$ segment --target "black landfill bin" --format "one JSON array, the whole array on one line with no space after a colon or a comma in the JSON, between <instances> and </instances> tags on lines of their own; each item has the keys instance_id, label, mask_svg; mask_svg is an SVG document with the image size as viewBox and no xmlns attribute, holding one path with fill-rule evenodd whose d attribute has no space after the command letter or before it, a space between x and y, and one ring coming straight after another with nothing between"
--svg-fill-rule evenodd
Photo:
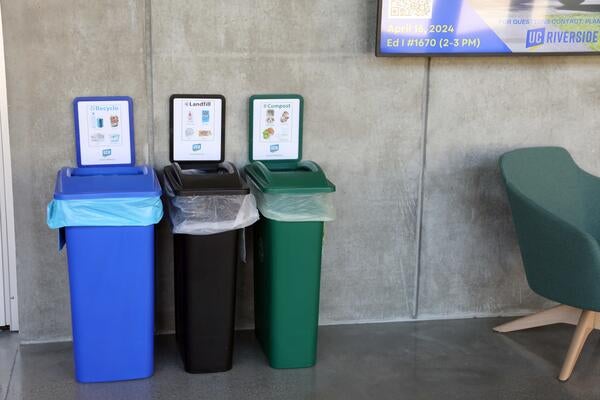
<instances>
[{"instance_id":1,"label":"black landfill bin","mask_svg":"<svg viewBox=\"0 0 600 400\"><path fill-rule=\"evenodd\" d=\"M164 175L169 213L173 230L174 254L176 337L186 372L205 373L226 371L232 368L233 339L235 308L236 271L240 260L240 241L244 229L238 228L240 208L248 209L241 218L248 225L258 219L255 200L249 193L249 189L233 164L226 162L215 168L191 168L182 170L176 162L164 168ZM234 229L217 233L211 232L223 230L223 222ZM192 235L188 232L201 232Z\"/></svg>"}]
</instances>

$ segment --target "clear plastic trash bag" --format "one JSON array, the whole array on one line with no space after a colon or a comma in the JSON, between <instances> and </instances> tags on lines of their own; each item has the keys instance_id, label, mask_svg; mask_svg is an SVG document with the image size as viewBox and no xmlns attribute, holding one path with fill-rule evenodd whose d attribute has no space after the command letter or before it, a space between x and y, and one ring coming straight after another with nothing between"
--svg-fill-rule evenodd
<instances>
[{"instance_id":1,"label":"clear plastic trash bag","mask_svg":"<svg viewBox=\"0 0 600 400\"><path fill-rule=\"evenodd\" d=\"M284 193L280 194L268 193L263 193L250 178L248 181L252 192L255 195L259 210L264 217L277 221L288 222L334 221L336 215L333 200L334 193L320 193L306 194Z\"/></svg>"},{"instance_id":2,"label":"clear plastic trash bag","mask_svg":"<svg viewBox=\"0 0 600 400\"><path fill-rule=\"evenodd\" d=\"M173 233L178 234L210 235L244 228L253 224L259 219L255 198L252 194L242 195L211 195L189 196L175 196L167 183L165 190Z\"/></svg>"}]
</instances>

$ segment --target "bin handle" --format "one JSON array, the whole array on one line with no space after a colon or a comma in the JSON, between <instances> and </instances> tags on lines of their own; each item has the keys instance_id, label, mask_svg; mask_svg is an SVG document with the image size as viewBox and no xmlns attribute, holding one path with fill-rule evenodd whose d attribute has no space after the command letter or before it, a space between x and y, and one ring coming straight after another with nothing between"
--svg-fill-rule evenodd
<instances>
[{"instance_id":1,"label":"bin handle","mask_svg":"<svg viewBox=\"0 0 600 400\"><path fill-rule=\"evenodd\" d=\"M268 182L269 182L268 176L270 175L270 171L266 165L263 162L259 161L254 161L255 166L256 164L257 170L265 181Z\"/></svg>"},{"instance_id":2,"label":"bin handle","mask_svg":"<svg viewBox=\"0 0 600 400\"><path fill-rule=\"evenodd\" d=\"M173 162L174 169L176 170L176 177L177 181L181 188L183 185L183 183L181 177L183 173L183 172L178 162Z\"/></svg>"},{"instance_id":3,"label":"bin handle","mask_svg":"<svg viewBox=\"0 0 600 400\"><path fill-rule=\"evenodd\" d=\"M325 174L319 165L313 161L308 160L304 160L299 162L298 166L304 168L308 169L309 171L323 175Z\"/></svg>"},{"instance_id":4,"label":"bin handle","mask_svg":"<svg viewBox=\"0 0 600 400\"><path fill-rule=\"evenodd\" d=\"M175 195L168 178L165 173L163 178L163 182L164 190L165 194L169 197L175 197Z\"/></svg>"},{"instance_id":5,"label":"bin handle","mask_svg":"<svg viewBox=\"0 0 600 400\"><path fill-rule=\"evenodd\" d=\"M229 174L233 174L235 171L233 165L229 162L224 162L220 164L220 167L226 170Z\"/></svg>"}]
</instances>

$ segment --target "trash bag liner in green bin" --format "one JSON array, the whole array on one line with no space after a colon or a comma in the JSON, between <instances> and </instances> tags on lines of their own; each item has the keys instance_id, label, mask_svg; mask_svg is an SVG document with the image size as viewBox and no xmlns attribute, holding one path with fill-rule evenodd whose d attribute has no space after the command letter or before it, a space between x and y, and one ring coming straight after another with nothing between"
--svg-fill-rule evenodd
<instances>
[{"instance_id":1,"label":"trash bag liner in green bin","mask_svg":"<svg viewBox=\"0 0 600 400\"><path fill-rule=\"evenodd\" d=\"M252 180L249 180L249 185L253 195L256 197L258 208L264 217L274 220L287 222L328 221L333 221L335 218L335 210L333 202L333 193L314 193L310 194L294 193L263 193Z\"/></svg>"},{"instance_id":2,"label":"trash bag liner in green bin","mask_svg":"<svg viewBox=\"0 0 600 400\"><path fill-rule=\"evenodd\" d=\"M335 217L335 210L333 199L335 188L326 178L319 166L311 161L300 161L296 170L273 171L273 174L262 162L256 162L247 167L247 171L250 177L249 186L257 201L258 209L264 217L277 221L296 222L321 221L333 221Z\"/></svg>"}]
</instances>

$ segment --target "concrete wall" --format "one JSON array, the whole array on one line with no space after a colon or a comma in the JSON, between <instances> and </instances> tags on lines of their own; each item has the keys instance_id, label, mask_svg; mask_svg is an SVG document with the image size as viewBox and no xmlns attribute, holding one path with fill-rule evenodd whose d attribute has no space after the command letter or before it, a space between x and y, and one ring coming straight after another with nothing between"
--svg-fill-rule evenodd
<instances>
[{"instance_id":1,"label":"concrete wall","mask_svg":"<svg viewBox=\"0 0 600 400\"><path fill-rule=\"evenodd\" d=\"M14 190L18 281L20 298L19 311L23 338L48 339L70 336L69 294L65 252L57 253L57 234L46 227L45 220L45 207L51 198L56 172L60 167L75 164L74 135L71 100L76 96L126 94L136 99L135 108L136 149L140 162L148 159L148 133L150 110L146 95L149 87L145 72L146 40L145 26L146 12L144 0L92 2L45 0L31 1L1 1L2 9L8 89L10 134Z\"/></svg>"},{"instance_id":2,"label":"concrete wall","mask_svg":"<svg viewBox=\"0 0 600 400\"><path fill-rule=\"evenodd\" d=\"M600 57L554 57L522 58L433 59L431 69L424 193L421 278L419 311L422 317L513 314L542 307L546 302L531 292L523 277L520 256L504 190L501 184L497 161L502 153L514 148L541 145L558 145L566 147L580 165L593 173L600 174L600 159L598 155L598 133L600 129Z\"/></svg>"},{"instance_id":3,"label":"concrete wall","mask_svg":"<svg viewBox=\"0 0 600 400\"><path fill-rule=\"evenodd\" d=\"M318 161L338 188L338 220L327 227L323 266L322 322L404 318L410 316L414 293L415 240L418 181L421 166L420 151L423 128L424 59L398 61L375 59L373 52L376 12L373 2L354 0L345 2L348 12L340 22L337 3L329 1L300 1L288 2L233 0L198 1L152 2L152 45L155 116L155 161L158 168L168 163L168 97L174 93L223 93L227 99L227 129L226 158L242 166L247 160L248 97L256 93L300 92L305 98L304 158ZM247 268L240 275L241 294L238 320L242 326L252 326L252 271ZM161 303L170 308L171 264L164 264L161 287ZM358 142L370 137L364 151L356 152ZM375 121L368 116L383 114Z\"/></svg>"},{"instance_id":4,"label":"concrete wall","mask_svg":"<svg viewBox=\"0 0 600 400\"><path fill-rule=\"evenodd\" d=\"M339 3L323 0L308 1L240 0L107 1L100 5L63 0L1 1L6 51L17 230L17 251L22 332L25 340L50 340L70 335L68 281L65 256L56 252L56 235L44 225L44 210L52 189L56 169L74 163L73 126L69 101L77 95L130 94L135 100L138 161L152 161L158 170L168 163L168 97L174 93L223 93L227 98L227 158L242 166L247 158L247 98L253 93L298 92L306 98L304 157L318 161L337 185L338 220L327 227L323 264L321 323L410 319L414 312L421 318L514 314L543 306L545 302L531 293L524 281L510 216L496 166L498 155L512 148L535 144L564 144L584 167L600 174L595 137L599 129L600 57L432 59L430 69L427 58L375 59L376 1L348 0L340 14ZM173 330L171 249L165 224L160 227L157 272L157 328L162 331ZM238 327L252 326L252 269L240 269Z\"/></svg>"}]
</instances>

